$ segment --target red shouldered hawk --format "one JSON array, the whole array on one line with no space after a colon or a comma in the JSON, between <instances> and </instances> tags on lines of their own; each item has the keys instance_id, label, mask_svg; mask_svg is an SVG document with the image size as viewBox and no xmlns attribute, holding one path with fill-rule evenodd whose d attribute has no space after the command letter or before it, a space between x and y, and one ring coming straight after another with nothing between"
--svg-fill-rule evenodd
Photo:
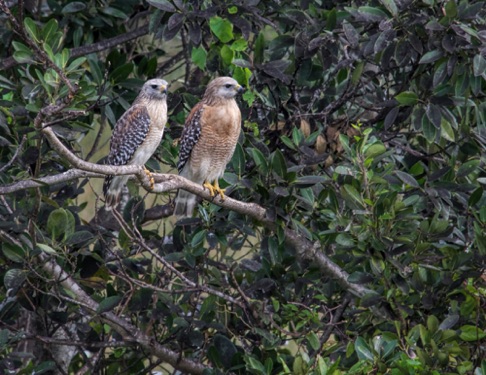
<instances>
[{"instance_id":1,"label":"red shouldered hawk","mask_svg":"<svg viewBox=\"0 0 486 375\"><path fill-rule=\"evenodd\" d=\"M167 95L168 83L162 79L151 79L146 82L132 105L121 117L116 124L111 138L110 151L106 164L113 165L144 165L150 158L156 150L161 140L167 120ZM105 198L105 209L110 210L119 203L122 189L130 176L122 175L120 176L106 176L103 187Z\"/></svg>"},{"instance_id":2,"label":"red shouldered hawk","mask_svg":"<svg viewBox=\"0 0 486 375\"><path fill-rule=\"evenodd\" d=\"M184 129L181 135L178 168L180 175L209 189L211 195L219 194L224 200L224 190L219 187L218 179L223 175L227 164L233 155L241 129L241 113L234 97L245 90L231 77L219 77L209 83L202 100L192 109L186 120ZM184 190L179 190L175 203L174 215L179 216L192 216L196 201L196 196Z\"/></svg>"}]
</instances>

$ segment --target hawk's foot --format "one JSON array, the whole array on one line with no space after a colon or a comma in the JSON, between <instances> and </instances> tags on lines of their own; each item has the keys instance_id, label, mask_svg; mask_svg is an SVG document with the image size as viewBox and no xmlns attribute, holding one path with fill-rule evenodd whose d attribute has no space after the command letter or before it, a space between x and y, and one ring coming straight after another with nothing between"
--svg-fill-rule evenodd
<instances>
[{"instance_id":1,"label":"hawk's foot","mask_svg":"<svg viewBox=\"0 0 486 375\"><path fill-rule=\"evenodd\" d=\"M214 197L216 193L215 192L215 187L210 183L206 181L203 185L203 187L207 188L209 191L211 197Z\"/></svg>"},{"instance_id":2,"label":"hawk's foot","mask_svg":"<svg viewBox=\"0 0 486 375\"><path fill-rule=\"evenodd\" d=\"M225 196L225 189L221 189L219 186L219 183L217 179L214 183L214 188L215 192L219 194L222 201L223 200L224 202Z\"/></svg>"},{"instance_id":3,"label":"hawk's foot","mask_svg":"<svg viewBox=\"0 0 486 375\"><path fill-rule=\"evenodd\" d=\"M150 182L150 190L152 190L154 189L155 181L153 177L151 172L148 169L144 168L144 171L148 178Z\"/></svg>"}]
</instances>

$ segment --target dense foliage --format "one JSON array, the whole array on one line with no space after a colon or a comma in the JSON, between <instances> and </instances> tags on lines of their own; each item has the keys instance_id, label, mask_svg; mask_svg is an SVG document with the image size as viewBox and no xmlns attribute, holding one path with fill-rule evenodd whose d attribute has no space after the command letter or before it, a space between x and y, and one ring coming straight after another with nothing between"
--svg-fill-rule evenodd
<instances>
[{"instance_id":1,"label":"dense foliage","mask_svg":"<svg viewBox=\"0 0 486 375\"><path fill-rule=\"evenodd\" d=\"M0 1L0 240L0 297L0 373L41 373L144 374L152 371L217 374L486 374L486 193L486 99L486 2L470 0L361 0L345 2L294 0L204 1L200 0ZM195 217L176 224L170 215L175 189L159 195L155 201L134 179L121 214L111 218L102 208L100 178L68 178L73 167L46 138L45 128L50 128L76 156L96 164L107 154L106 136L147 78L162 77L170 81L169 126L156 155L147 165L153 170L176 174L177 142L187 113L202 95L206 82L218 75L231 75L248 89L239 102L244 121L240 141L222 182L231 198L267 209L264 218L228 205L202 202ZM338 269L331 274L318 258ZM164 351L178 354L176 360L169 360Z\"/></svg>"}]
</instances>

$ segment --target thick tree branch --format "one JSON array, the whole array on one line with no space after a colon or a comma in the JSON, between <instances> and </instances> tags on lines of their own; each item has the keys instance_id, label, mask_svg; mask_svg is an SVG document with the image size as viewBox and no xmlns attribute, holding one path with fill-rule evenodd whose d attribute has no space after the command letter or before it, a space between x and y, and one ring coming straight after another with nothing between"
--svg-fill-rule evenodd
<instances>
[{"instance_id":1,"label":"thick tree branch","mask_svg":"<svg viewBox=\"0 0 486 375\"><path fill-rule=\"evenodd\" d=\"M47 127L42 129L43 133L48 140L52 148L54 148L60 156L66 159L70 164L79 169L91 172L105 174L103 175L112 174L121 175L134 174L138 176L144 187L150 186L148 179L143 171L143 167L134 165L126 166L122 166L100 165L84 161L76 156L62 143L51 128Z\"/></svg>"},{"instance_id":2,"label":"thick tree branch","mask_svg":"<svg viewBox=\"0 0 486 375\"><path fill-rule=\"evenodd\" d=\"M93 177L103 177L103 175L98 173L89 172L84 170L76 169L71 169L63 173L55 175L36 179L26 180L21 181L4 186L0 186L0 195L10 194L18 191L45 186L50 186L61 183L76 180L80 178Z\"/></svg>"},{"instance_id":3,"label":"thick tree branch","mask_svg":"<svg viewBox=\"0 0 486 375\"><path fill-rule=\"evenodd\" d=\"M116 166L100 165L87 162L79 158L66 148L50 128L44 128L43 132L53 148L75 167L92 173L111 174L136 174L145 189L154 193L161 193L182 188L218 205L255 219L271 230L276 230L276 223L266 215L266 209L254 203L243 202L227 197L223 201L219 196L211 197L208 190L199 185L180 176L171 174L153 174L156 183L152 191L147 177L140 166ZM320 243L311 241L292 229L284 228L287 243L295 248L300 259L314 261L325 275L336 280L342 288L348 291L355 296L360 298L367 294L376 292L360 284L351 283L347 280L350 275L325 255ZM81 178L81 171L74 170L71 176L64 174L58 175L55 179ZM387 318L387 312L372 308L373 313L382 318ZM14 186L6 187L0 189L0 195L8 187L11 193ZM25 185L32 184L38 181L26 181Z\"/></svg>"}]
</instances>

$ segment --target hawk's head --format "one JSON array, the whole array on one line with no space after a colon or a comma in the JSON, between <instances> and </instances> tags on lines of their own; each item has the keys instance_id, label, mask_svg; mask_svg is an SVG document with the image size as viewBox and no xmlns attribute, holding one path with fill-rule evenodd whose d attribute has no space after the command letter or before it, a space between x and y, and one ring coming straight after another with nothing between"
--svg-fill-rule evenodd
<instances>
[{"instance_id":1,"label":"hawk's head","mask_svg":"<svg viewBox=\"0 0 486 375\"><path fill-rule=\"evenodd\" d=\"M239 93L243 92L244 88L239 85L237 81L230 77L220 77L211 81L208 85L204 97L216 97L222 99L231 99L235 97Z\"/></svg>"},{"instance_id":2,"label":"hawk's head","mask_svg":"<svg viewBox=\"0 0 486 375\"><path fill-rule=\"evenodd\" d=\"M161 79L151 79L146 82L143 86L141 90L141 94L146 97L150 99L157 99L159 100L166 99L167 96L168 84L165 80Z\"/></svg>"}]
</instances>

